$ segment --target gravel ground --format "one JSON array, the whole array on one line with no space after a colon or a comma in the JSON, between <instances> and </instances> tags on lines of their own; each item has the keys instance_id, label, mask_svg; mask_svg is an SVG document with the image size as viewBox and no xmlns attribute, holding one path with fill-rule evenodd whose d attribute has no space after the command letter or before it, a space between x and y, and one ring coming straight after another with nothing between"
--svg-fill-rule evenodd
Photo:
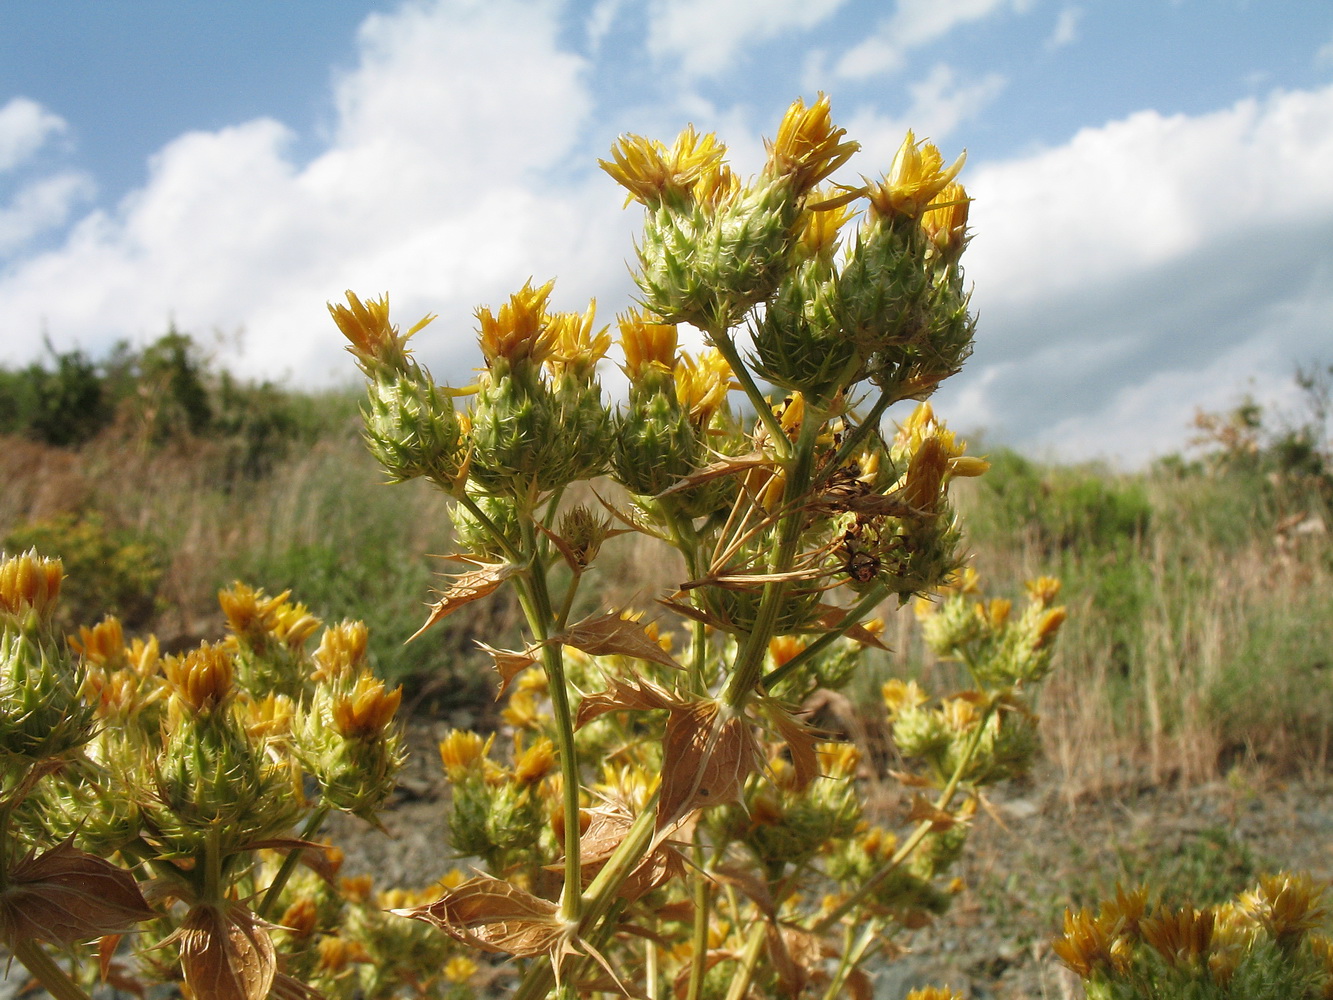
<instances>
[{"instance_id":1,"label":"gravel ground","mask_svg":"<svg viewBox=\"0 0 1333 1000\"><path fill-rule=\"evenodd\" d=\"M980 811L959 869L965 885L950 912L933 925L901 940L908 952L877 973L877 1000L899 1000L913 986L946 984L978 1000L1064 1000L1084 996L1076 980L1052 955L1049 944L1067 905L1093 903L1120 881L1130 885L1143 881L1208 902L1204 896L1229 897L1262 872L1285 868L1307 869L1319 877L1333 877L1333 785L1321 775L1282 781L1238 773L1230 780L1184 789L1128 783L1121 791L1070 801L1056 782L1039 774L1024 786L996 789L987 809ZM391 840L347 819L329 831L348 851L347 870L372 872L380 885L419 885L431 881L449 867L442 778L435 748L448 723L419 723L410 733L411 752L397 803L383 818Z\"/></svg>"}]
</instances>

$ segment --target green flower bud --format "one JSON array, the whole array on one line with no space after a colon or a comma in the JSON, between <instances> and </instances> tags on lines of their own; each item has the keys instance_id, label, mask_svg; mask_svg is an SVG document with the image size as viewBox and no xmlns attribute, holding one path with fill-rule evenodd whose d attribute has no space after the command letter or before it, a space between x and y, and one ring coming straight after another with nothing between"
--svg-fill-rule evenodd
<instances>
[{"instance_id":1,"label":"green flower bud","mask_svg":"<svg viewBox=\"0 0 1333 1000\"><path fill-rule=\"evenodd\" d=\"M655 496L702 467L705 455L695 427L684 408L679 404L673 380L668 375L656 381L663 383L655 392L651 383L632 386L627 407L615 420L611 468L616 479L632 493L642 496Z\"/></svg>"},{"instance_id":2,"label":"green flower bud","mask_svg":"<svg viewBox=\"0 0 1333 1000\"><path fill-rule=\"evenodd\" d=\"M832 262L821 256L807 261L786 277L766 306L763 316L755 326L753 338L757 354L755 370L761 378L790 391L800 391L813 406L821 406L849 384L862 363L854 341L844 332L838 313L836 275Z\"/></svg>"},{"instance_id":3,"label":"green flower bud","mask_svg":"<svg viewBox=\"0 0 1333 1000\"><path fill-rule=\"evenodd\" d=\"M717 200L687 200L675 205L665 201L647 214L643 239L638 249L641 271L636 280L645 295L645 305L668 322L688 322L706 331L723 332L736 324L750 307L769 296L786 273L795 224L799 215L799 202L790 185L777 178L747 189L721 195Z\"/></svg>"},{"instance_id":4,"label":"green flower bud","mask_svg":"<svg viewBox=\"0 0 1333 1000\"><path fill-rule=\"evenodd\" d=\"M452 493L457 487L464 458L461 427L450 397L435 386L427 374L414 366L415 377L404 375L380 377L368 384L368 401L362 409L367 444L371 452L395 481L404 481L424 475Z\"/></svg>"},{"instance_id":5,"label":"green flower bud","mask_svg":"<svg viewBox=\"0 0 1333 1000\"><path fill-rule=\"evenodd\" d=\"M69 755L89 741L93 732L92 708L79 698L78 693L82 672L69 656L43 647L33 637L6 630L0 634L0 754L35 762Z\"/></svg>"}]
</instances>

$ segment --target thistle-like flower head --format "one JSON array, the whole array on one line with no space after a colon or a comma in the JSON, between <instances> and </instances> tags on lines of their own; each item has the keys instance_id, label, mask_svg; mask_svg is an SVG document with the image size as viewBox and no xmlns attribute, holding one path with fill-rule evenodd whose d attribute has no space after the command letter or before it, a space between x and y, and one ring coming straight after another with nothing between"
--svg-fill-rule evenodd
<instances>
[{"instance_id":1,"label":"thistle-like flower head","mask_svg":"<svg viewBox=\"0 0 1333 1000\"><path fill-rule=\"evenodd\" d=\"M550 357L555 345L556 331L547 323L546 304L554 285L553 279L534 289L530 280L495 314L487 307L478 307L476 314L480 327L480 346L488 367L493 367L497 359L504 359L512 365L526 360L538 365Z\"/></svg>"},{"instance_id":2,"label":"thistle-like flower head","mask_svg":"<svg viewBox=\"0 0 1333 1000\"><path fill-rule=\"evenodd\" d=\"M797 197L803 196L849 160L860 148L859 143L843 140L847 130L832 125L829 97L821 93L815 103L808 108L800 97L790 106L784 116L775 139L767 143L768 159L764 174L773 177L785 177L789 180Z\"/></svg>"},{"instance_id":3,"label":"thistle-like flower head","mask_svg":"<svg viewBox=\"0 0 1333 1000\"><path fill-rule=\"evenodd\" d=\"M889 171L877 182L867 180L867 193L876 216L887 219L903 216L915 219L920 217L926 208L960 172L966 157L965 151L946 169L941 153L935 145L927 142L918 143L909 129Z\"/></svg>"},{"instance_id":4,"label":"thistle-like flower head","mask_svg":"<svg viewBox=\"0 0 1333 1000\"><path fill-rule=\"evenodd\" d=\"M356 358L358 365L368 377L393 374L411 374L415 364L409 360L411 351L406 342L434 319L434 315L426 316L403 334L389 321L389 298L387 292L379 299L369 299L364 302L349 289L346 293L347 305L329 303L328 308L336 324L350 343L347 349Z\"/></svg>"},{"instance_id":5,"label":"thistle-like flower head","mask_svg":"<svg viewBox=\"0 0 1333 1000\"><path fill-rule=\"evenodd\" d=\"M630 193L626 201L637 200L650 207L655 207L666 200L683 201L691 197L693 188L699 180L722 165L726 150L713 133L698 134L692 124L679 134L673 147L669 151L662 143L634 134L622 135L611 149L612 161L599 160L599 165Z\"/></svg>"}]
</instances>

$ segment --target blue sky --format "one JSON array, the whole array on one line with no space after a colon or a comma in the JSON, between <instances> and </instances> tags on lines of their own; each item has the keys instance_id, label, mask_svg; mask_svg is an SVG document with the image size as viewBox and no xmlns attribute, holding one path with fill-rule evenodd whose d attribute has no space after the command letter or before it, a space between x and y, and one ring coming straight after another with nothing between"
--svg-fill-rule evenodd
<instances>
[{"instance_id":1,"label":"blue sky","mask_svg":"<svg viewBox=\"0 0 1333 1000\"><path fill-rule=\"evenodd\" d=\"M517 0L207 2L48 0L4 7L0 27L0 365L28 363L50 342L99 354L117 339L150 340L176 321L240 374L310 386L351 379L323 306L346 288L392 294L399 320L439 313L417 348L442 381L465 382L476 359L471 333L474 307L499 301L530 277L557 277L556 307L578 308L595 294L605 322L632 297L625 266L638 219L595 163L622 130L671 139L686 122L719 132L739 170L755 168L783 110L794 97L830 93L835 118L864 147L842 178L882 172L908 126L938 142L948 159L966 146L975 238L966 260L981 320L975 357L938 399L955 426L1048 455L1136 462L1181 447L1195 406L1221 409L1248 392L1278 408L1290 407L1293 366L1333 358L1333 5L1321 2L978 0L594 0L534 3Z\"/></svg>"}]
</instances>

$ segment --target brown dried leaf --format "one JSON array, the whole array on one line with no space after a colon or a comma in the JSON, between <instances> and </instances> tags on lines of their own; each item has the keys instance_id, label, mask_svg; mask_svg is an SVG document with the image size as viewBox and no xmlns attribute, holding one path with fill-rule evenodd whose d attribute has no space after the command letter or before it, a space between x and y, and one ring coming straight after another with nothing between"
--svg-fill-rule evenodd
<instances>
[{"instance_id":1,"label":"brown dried leaf","mask_svg":"<svg viewBox=\"0 0 1333 1000\"><path fill-rule=\"evenodd\" d=\"M614 806L589 810L590 822L580 839L580 861L584 884L592 880L623 841L635 818L627 812ZM618 891L619 897L631 902L685 873L685 860L677 849L667 844L659 844L642 858L624 881Z\"/></svg>"},{"instance_id":2,"label":"brown dried leaf","mask_svg":"<svg viewBox=\"0 0 1333 1000\"><path fill-rule=\"evenodd\" d=\"M621 655L642 659L675 669L681 667L647 632L639 622L623 618L619 612L611 611L579 621L550 640L574 647L592 656Z\"/></svg>"},{"instance_id":3,"label":"brown dried leaf","mask_svg":"<svg viewBox=\"0 0 1333 1000\"><path fill-rule=\"evenodd\" d=\"M846 610L835 605L821 604L819 608L820 614L817 621L820 626L830 631L838 629L846 616ZM844 635L865 645L886 651L890 648L884 644L879 637L859 624L855 624L844 631Z\"/></svg>"},{"instance_id":4,"label":"brown dried leaf","mask_svg":"<svg viewBox=\"0 0 1333 1000\"><path fill-rule=\"evenodd\" d=\"M721 477L763 466L776 469L778 466L773 456L760 451L753 451L743 455L723 458L686 477L681 478L659 494L657 499L681 492Z\"/></svg>"},{"instance_id":5,"label":"brown dried leaf","mask_svg":"<svg viewBox=\"0 0 1333 1000\"><path fill-rule=\"evenodd\" d=\"M521 957L562 953L567 939L566 930L558 917L558 905L505 882L485 875L471 879L448 891L434 903L411 908L391 910L395 914L430 923L456 939L488 952L505 953Z\"/></svg>"},{"instance_id":6,"label":"brown dried leaf","mask_svg":"<svg viewBox=\"0 0 1333 1000\"><path fill-rule=\"evenodd\" d=\"M612 679L607 690L587 695L581 701L576 715L575 728L579 727L607 712L619 710L649 710L678 708L683 704L668 691L648 680L634 678L630 680Z\"/></svg>"},{"instance_id":7,"label":"brown dried leaf","mask_svg":"<svg viewBox=\"0 0 1333 1000\"><path fill-rule=\"evenodd\" d=\"M503 696L513 679L523 670L537 662L531 648L520 651L505 650L493 647L477 639L476 644L484 651L493 657L495 667L501 678L501 686L496 696L497 700Z\"/></svg>"},{"instance_id":8,"label":"brown dried leaf","mask_svg":"<svg viewBox=\"0 0 1333 1000\"><path fill-rule=\"evenodd\" d=\"M762 880L752 871L733 865L721 865L710 871L717 881L733 885L754 902L764 916L770 920L776 920L776 909L768 883Z\"/></svg>"},{"instance_id":9,"label":"brown dried leaf","mask_svg":"<svg viewBox=\"0 0 1333 1000\"><path fill-rule=\"evenodd\" d=\"M957 824L958 818L952 813L938 808L922 794L918 792L913 797L910 810L907 817L908 822L928 821L931 825L932 832L945 832Z\"/></svg>"},{"instance_id":10,"label":"brown dried leaf","mask_svg":"<svg viewBox=\"0 0 1333 1000\"><path fill-rule=\"evenodd\" d=\"M686 590L678 590L668 598L659 598L658 602L681 616L698 621L721 631L729 631L732 627L732 622L726 619L711 614L688 603Z\"/></svg>"},{"instance_id":11,"label":"brown dried leaf","mask_svg":"<svg viewBox=\"0 0 1333 1000\"><path fill-rule=\"evenodd\" d=\"M324 996L320 991L298 979L283 973L276 973L268 1000L324 1000Z\"/></svg>"},{"instance_id":12,"label":"brown dried leaf","mask_svg":"<svg viewBox=\"0 0 1333 1000\"><path fill-rule=\"evenodd\" d=\"M763 757L748 720L724 710L720 703L711 699L692 702L672 709L663 738L663 766L656 829L658 836L670 829L695 810L738 798L748 776L762 767Z\"/></svg>"},{"instance_id":13,"label":"brown dried leaf","mask_svg":"<svg viewBox=\"0 0 1333 1000\"><path fill-rule=\"evenodd\" d=\"M479 568L453 577L448 589L440 592L440 600L429 606L432 610L427 620L407 641L412 641L434 625L463 606L491 594L507 579L518 571L519 566L508 562L488 563L468 557L460 557L465 561L474 563Z\"/></svg>"},{"instance_id":14,"label":"brown dried leaf","mask_svg":"<svg viewBox=\"0 0 1333 1000\"><path fill-rule=\"evenodd\" d=\"M935 787L935 783L930 778L910 772L890 770L889 775L905 786L922 788Z\"/></svg>"},{"instance_id":15,"label":"brown dried leaf","mask_svg":"<svg viewBox=\"0 0 1333 1000\"><path fill-rule=\"evenodd\" d=\"M819 774L819 763L816 748L819 741L819 734L815 729L797 719L775 699L765 698L760 701L772 723L786 743L791 756L797 791L803 791Z\"/></svg>"},{"instance_id":16,"label":"brown dried leaf","mask_svg":"<svg viewBox=\"0 0 1333 1000\"><path fill-rule=\"evenodd\" d=\"M67 945L130 929L135 923L158 916L146 903L132 874L103 859L76 849L69 840L41 854L30 853L14 865L6 876L6 885L0 893L0 940L11 942L33 939Z\"/></svg>"},{"instance_id":17,"label":"brown dried leaf","mask_svg":"<svg viewBox=\"0 0 1333 1000\"><path fill-rule=\"evenodd\" d=\"M246 907L238 903L229 903L224 906L197 904L188 913L174 936L179 940L180 959L185 981L196 1000L265 1000L273 984L276 968L276 955L265 925Z\"/></svg>"}]
</instances>

